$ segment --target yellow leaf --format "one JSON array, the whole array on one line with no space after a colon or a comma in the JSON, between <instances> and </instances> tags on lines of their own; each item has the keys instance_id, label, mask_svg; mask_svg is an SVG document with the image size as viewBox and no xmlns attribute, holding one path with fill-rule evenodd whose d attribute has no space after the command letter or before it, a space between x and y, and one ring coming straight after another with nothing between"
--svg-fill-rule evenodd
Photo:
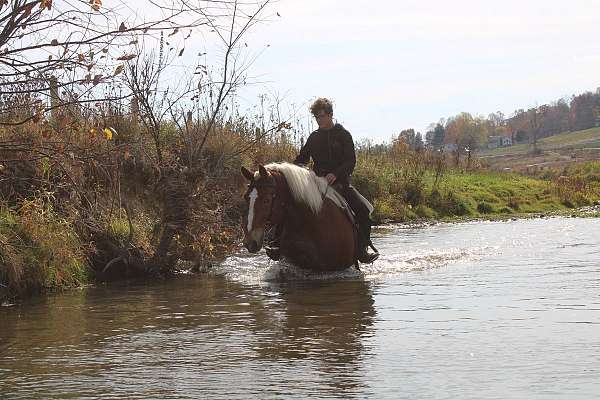
<instances>
[{"instance_id":1,"label":"yellow leaf","mask_svg":"<svg viewBox=\"0 0 600 400\"><path fill-rule=\"evenodd\" d=\"M52 0L42 0L40 3L40 9L48 8L46 9L51 10L52 2Z\"/></svg>"},{"instance_id":2,"label":"yellow leaf","mask_svg":"<svg viewBox=\"0 0 600 400\"><path fill-rule=\"evenodd\" d=\"M97 131L95 128L91 128L89 131L90 137L94 138L96 137L98 132Z\"/></svg>"},{"instance_id":3,"label":"yellow leaf","mask_svg":"<svg viewBox=\"0 0 600 400\"><path fill-rule=\"evenodd\" d=\"M104 132L105 135L107 140L112 140L113 134L113 132L108 128L104 128L103 132Z\"/></svg>"}]
</instances>

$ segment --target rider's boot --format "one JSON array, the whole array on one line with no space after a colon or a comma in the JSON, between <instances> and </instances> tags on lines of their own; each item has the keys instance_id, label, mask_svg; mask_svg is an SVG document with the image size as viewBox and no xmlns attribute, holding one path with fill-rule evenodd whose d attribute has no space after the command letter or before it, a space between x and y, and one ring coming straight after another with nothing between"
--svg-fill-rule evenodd
<instances>
[{"instance_id":1,"label":"rider's boot","mask_svg":"<svg viewBox=\"0 0 600 400\"><path fill-rule=\"evenodd\" d=\"M374 247L370 238L371 227L371 223L370 218L367 218L367 221L360 221L364 223L359 223L358 240L358 260L362 263L370 264L376 260L379 256L379 254ZM369 252L369 247L370 247L376 252Z\"/></svg>"}]
</instances>

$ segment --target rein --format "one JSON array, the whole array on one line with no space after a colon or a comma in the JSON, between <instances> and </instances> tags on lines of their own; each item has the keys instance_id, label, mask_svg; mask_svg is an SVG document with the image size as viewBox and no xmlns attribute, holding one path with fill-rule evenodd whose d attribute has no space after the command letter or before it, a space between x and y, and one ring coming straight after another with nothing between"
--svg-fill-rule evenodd
<instances>
[{"instance_id":1,"label":"rein","mask_svg":"<svg viewBox=\"0 0 600 400\"><path fill-rule=\"evenodd\" d=\"M249 189L252 190L252 188L273 188L275 189L272 195L270 210L266 222L269 225L277 225L277 223L273 223L273 220L282 219L285 209L286 203L283 195L285 180L284 182L284 177L278 174L271 175L272 179L270 179L266 182L253 182L249 185ZM275 203L278 203L280 207L277 209L275 209ZM281 192L279 196L277 192ZM277 215L273 215L278 211Z\"/></svg>"}]
</instances>

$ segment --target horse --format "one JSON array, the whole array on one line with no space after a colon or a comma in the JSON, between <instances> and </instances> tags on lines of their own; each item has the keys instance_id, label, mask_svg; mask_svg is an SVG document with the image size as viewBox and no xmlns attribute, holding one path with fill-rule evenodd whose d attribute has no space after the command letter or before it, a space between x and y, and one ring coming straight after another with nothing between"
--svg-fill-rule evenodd
<instances>
[{"instance_id":1,"label":"horse","mask_svg":"<svg viewBox=\"0 0 600 400\"><path fill-rule=\"evenodd\" d=\"M335 190L324 178L316 176L314 172L296 165L283 162L262 166L254 173L241 166L242 175L249 181L248 188L244 196L248 211L242 220L244 236L243 244L250 253L257 253L263 246L267 232L277 230L280 255L296 266L318 272L336 271L345 269L354 265L358 268L356 243L357 235L354 225L344 208L334 202L335 196L331 196Z\"/></svg>"}]
</instances>

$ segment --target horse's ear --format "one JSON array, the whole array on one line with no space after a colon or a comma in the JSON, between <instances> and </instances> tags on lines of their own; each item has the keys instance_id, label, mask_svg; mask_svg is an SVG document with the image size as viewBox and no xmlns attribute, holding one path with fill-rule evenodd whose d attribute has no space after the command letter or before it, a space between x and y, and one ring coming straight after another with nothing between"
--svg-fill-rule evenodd
<instances>
[{"instance_id":1,"label":"horse's ear","mask_svg":"<svg viewBox=\"0 0 600 400\"><path fill-rule=\"evenodd\" d=\"M270 177L267 171L264 167L265 166L259 165L259 172L261 176L261 177L266 178Z\"/></svg>"},{"instance_id":2,"label":"horse's ear","mask_svg":"<svg viewBox=\"0 0 600 400\"><path fill-rule=\"evenodd\" d=\"M243 166L241 168L241 172L244 177L248 180L252 182L254 179L254 174L248 170L248 169Z\"/></svg>"}]
</instances>

